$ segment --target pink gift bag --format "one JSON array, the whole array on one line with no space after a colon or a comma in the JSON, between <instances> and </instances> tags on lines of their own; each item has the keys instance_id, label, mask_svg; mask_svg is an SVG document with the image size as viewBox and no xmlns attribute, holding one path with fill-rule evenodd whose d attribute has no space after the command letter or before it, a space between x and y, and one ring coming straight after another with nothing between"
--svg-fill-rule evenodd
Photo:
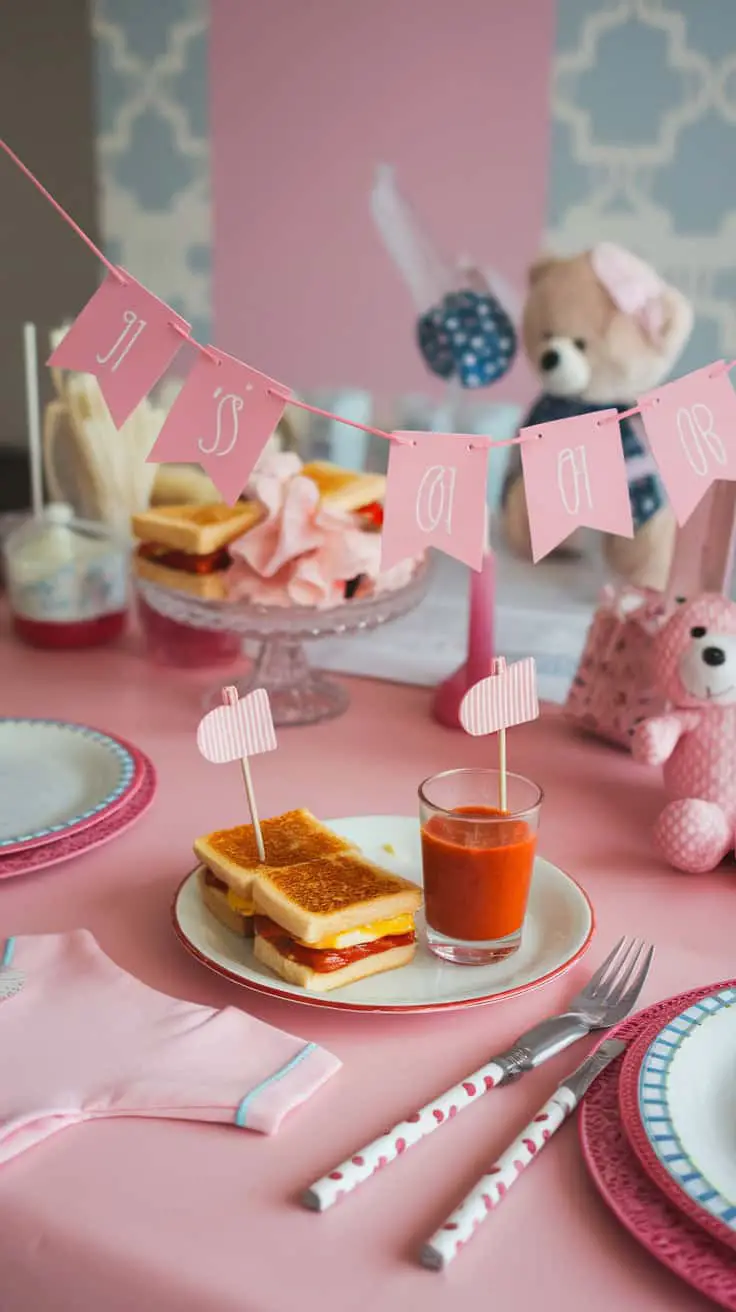
<instances>
[{"instance_id":1,"label":"pink gift bag","mask_svg":"<svg viewBox=\"0 0 736 1312\"><path fill-rule=\"evenodd\" d=\"M651 638L679 601L703 591L723 593L729 586L734 550L734 532L736 525L736 482L718 482L709 490L683 528L678 531L668 587L664 593L607 585L590 627L582 656L565 704L565 714L574 724L602 739L628 749L635 727L641 720L665 709L662 699L652 691Z\"/></svg>"}]
</instances>

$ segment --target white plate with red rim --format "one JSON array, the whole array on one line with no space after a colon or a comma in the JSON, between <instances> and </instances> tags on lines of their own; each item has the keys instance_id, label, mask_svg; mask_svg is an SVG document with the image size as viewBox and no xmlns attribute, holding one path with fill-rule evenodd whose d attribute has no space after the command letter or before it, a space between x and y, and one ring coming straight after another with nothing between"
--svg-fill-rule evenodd
<instances>
[{"instance_id":1,"label":"white plate with red rim","mask_svg":"<svg viewBox=\"0 0 736 1312\"><path fill-rule=\"evenodd\" d=\"M314 1006L369 1012L421 1012L456 1009L496 1001L536 988L568 970L588 949L595 927L593 909L585 892L570 876L543 858L536 858L521 948L505 961L489 966L457 966L440 961L425 946L423 914L417 915L417 950L414 960L405 967L368 977L328 994L314 994L277 977L253 957L252 942L230 932L207 910L200 897L196 871L187 876L177 893L172 910L174 928L182 943L195 958L221 976L259 992ZM335 832L357 844L367 857L421 885L422 875L419 826L417 819L399 816L362 816L326 821Z\"/></svg>"}]
</instances>

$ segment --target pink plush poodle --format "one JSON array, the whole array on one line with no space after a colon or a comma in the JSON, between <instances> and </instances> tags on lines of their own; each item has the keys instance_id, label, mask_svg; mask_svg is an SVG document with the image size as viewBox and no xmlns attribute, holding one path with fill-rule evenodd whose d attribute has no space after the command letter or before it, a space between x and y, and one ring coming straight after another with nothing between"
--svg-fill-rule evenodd
<instances>
[{"instance_id":1,"label":"pink plush poodle","mask_svg":"<svg viewBox=\"0 0 736 1312\"><path fill-rule=\"evenodd\" d=\"M658 818L654 835L658 846L672 867L696 874L715 869L736 844L736 604L720 595L703 594L680 607L654 639L653 664L656 689L666 697L671 710L641 723L634 734L633 753L636 760L652 765L662 765L669 802Z\"/></svg>"}]
</instances>

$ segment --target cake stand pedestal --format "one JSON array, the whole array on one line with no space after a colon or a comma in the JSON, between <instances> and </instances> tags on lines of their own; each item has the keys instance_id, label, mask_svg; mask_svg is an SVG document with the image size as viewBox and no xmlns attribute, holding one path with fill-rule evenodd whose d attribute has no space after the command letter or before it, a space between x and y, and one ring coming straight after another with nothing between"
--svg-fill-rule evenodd
<instances>
[{"instance_id":1,"label":"cake stand pedestal","mask_svg":"<svg viewBox=\"0 0 736 1312\"><path fill-rule=\"evenodd\" d=\"M243 677L231 680L241 696L258 686L267 689L275 726L314 724L343 714L350 701L345 686L310 666L304 644L310 639L355 635L403 616L419 604L427 591L431 570L427 560L418 564L410 581L403 588L362 599L353 599L326 610L309 607L269 607L242 602L206 601L140 579L135 582L139 594L148 607L167 618L188 627L231 634L259 646L251 671ZM208 708L221 704L221 686L208 691L204 699Z\"/></svg>"}]
</instances>

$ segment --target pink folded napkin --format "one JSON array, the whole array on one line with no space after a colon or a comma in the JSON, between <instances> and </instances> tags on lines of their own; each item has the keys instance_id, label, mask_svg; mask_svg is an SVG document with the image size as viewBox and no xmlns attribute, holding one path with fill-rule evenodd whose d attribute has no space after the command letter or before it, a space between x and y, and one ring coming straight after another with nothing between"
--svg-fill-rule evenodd
<instances>
[{"instance_id":1,"label":"pink folded napkin","mask_svg":"<svg viewBox=\"0 0 736 1312\"><path fill-rule=\"evenodd\" d=\"M315 1092L342 1064L324 1049L272 1027L233 1007L217 1010L168 997L143 984L109 960L86 929L63 934L0 939L0 1163L68 1126L98 1117L133 1116L227 1123L269 1134L275 1132L286 1115Z\"/></svg>"}]
</instances>

